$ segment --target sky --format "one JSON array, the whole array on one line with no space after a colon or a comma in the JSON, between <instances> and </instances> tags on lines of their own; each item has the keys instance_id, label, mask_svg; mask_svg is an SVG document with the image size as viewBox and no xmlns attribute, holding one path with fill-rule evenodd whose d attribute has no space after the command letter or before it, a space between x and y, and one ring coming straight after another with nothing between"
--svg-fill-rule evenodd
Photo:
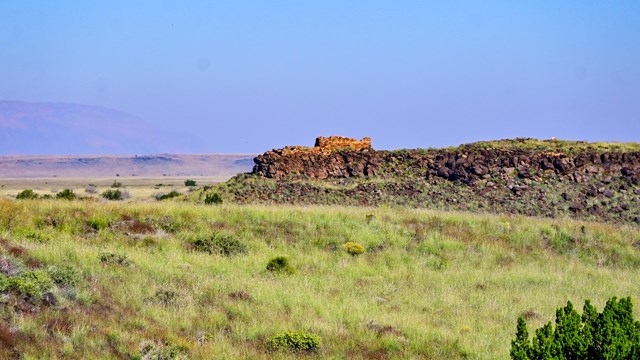
<instances>
[{"instance_id":1,"label":"sky","mask_svg":"<svg viewBox=\"0 0 640 360\"><path fill-rule=\"evenodd\" d=\"M287 145L312 145L316 136L372 137L374 148L384 149L441 147L482 140L523 137L616 141L640 141L640 2L635 0L601 1L590 0L484 1L331 1L160 1L42 1L0 1L0 100L73 103L108 107L137 116L161 130L186 133L204 140L205 146L193 152L258 153Z\"/></svg>"}]
</instances>

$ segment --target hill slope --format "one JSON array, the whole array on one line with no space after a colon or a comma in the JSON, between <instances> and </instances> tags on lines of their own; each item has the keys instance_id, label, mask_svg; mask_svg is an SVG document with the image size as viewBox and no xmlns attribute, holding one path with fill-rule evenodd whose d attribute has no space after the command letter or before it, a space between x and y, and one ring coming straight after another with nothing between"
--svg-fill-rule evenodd
<instances>
[{"instance_id":1,"label":"hill slope","mask_svg":"<svg viewBox=\"0 0 640 360\"><path fill-rule=\"evenodd\" d=\"M240 203L331 204L363 206L396 205L440 209L522 214L552 217L565 216L584 219L640 223L640 143L592 143L549 140L521 139L474 143L453 148L379 151L356 144L357 149L349 145L349 139L337 138L337 143L329 146L301 147L288 147L267 152L255 159L256 164L252 173L240 175L210 191L217 191L230 201ZM198 199L203 200L204 194L200 193Z\"/></svg>"}]
</instances>

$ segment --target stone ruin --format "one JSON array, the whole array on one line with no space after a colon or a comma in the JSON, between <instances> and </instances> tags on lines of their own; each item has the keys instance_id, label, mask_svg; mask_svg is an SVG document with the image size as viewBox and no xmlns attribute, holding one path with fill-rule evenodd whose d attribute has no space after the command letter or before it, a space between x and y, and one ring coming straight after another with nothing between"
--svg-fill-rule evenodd
<instances>
[{"instance_id":1,"label":"stone ruin","mask_svg":"<svg viewBox=\"0 0 640 360\"><path fill-rule=\"evenodd\" d=\"M316 139L314 148L319 148L323 150L334 150L349 149L357 151L372 149L370 137L365 137L361 140L345 137L337 136L323 137L321 136Z\"/></svg>"}]
</instances>

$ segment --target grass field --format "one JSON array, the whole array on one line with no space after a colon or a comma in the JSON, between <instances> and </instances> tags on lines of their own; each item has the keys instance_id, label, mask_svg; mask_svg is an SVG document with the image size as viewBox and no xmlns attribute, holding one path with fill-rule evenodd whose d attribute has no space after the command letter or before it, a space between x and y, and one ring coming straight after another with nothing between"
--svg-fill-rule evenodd
<instances>
[{"instance_id":1,"label":"grass field","mask_svg":"<svg viewBox=\"0 0 640 360\"><path fill-rule=\"evenodd\" d=\"M518 315L526 314L531 331L554 318L555 310L570 300L578 305L590 298L599 310L611 296L629 296L639 304L637 281L640 274L640 234L639 227L570 221L389 208L246 206L228 205L206 206L177 202L136 203L52 200L0 200L0 237L4 239L1 256L25 271L70 267L79 277L72 285L59 284L52 287L59 304L51 306L40 305L37 313L21 310L19 295L5 294L2 302L1 357L44 358L153 358L150 354L179 358L295 358L301 356L340 359L354 358L507 359ZM288 330L303 330L321 338L317 351L306 355L270 350L269 338ZM286 256L296 273L276 273L266 270L267 262L277 256ZM361 243L367 251L353 257L341 247L347 241ZM212 239L224 239L208 252L198 251ZM221 249L239 252L228 256Z\"/></svg>"},{"instance_id":2,"label":"grass field","mask_svg":"<svg viewBox=\"0 0 640 360\"><path fill-rule=\"evenodd\" d=\"M115 189L111 186L116 182L122 185L119 189L128 193L132 201L154 200L155 195L169 192L173 190L187 194L191 189L184 184L185 180L191 179L196 181L198 186L210 185L219 183L228 180L229 176L151 177L137 177L84 178L54 178L0 179L0 198L13 199L17 194L26 189L30 189L39 195L49 195L54 196L58 192L64 189L72 189L78 196L100 199L103 192L110 189Z\"/></svg>"}]
</instances>

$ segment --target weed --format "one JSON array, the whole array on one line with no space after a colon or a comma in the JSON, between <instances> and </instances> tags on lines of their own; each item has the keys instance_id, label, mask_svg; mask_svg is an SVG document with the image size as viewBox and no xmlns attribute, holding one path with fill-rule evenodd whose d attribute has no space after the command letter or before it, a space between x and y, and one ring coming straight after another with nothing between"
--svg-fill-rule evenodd
<instances>
[{"instance_id":1,"label":"weed","mask_svg":"<svg viewBox=\"0 0 640 360\"><path fill-rule=\"evenodd\" d=\"M283 256L279 256L277 257L271 258L267 264L266 269L271 272L288 274L292 274L296 271L294 267L290 265L288 258Z\"/></svg>"},{"instance_id":2,"label":"weed","mask_svg":"<svg viewBox=\"0 0 640 360\"><path fill-rule=\"evenodd\" d=\"M215 192L217 193L210 193L206 195L204 202L206 205L215 204L220 204L223 202L222 198L219 193Z\"/></svg>"},{"instance_id":3,"label":"weed","mask_svg":"<svg viewBox=\"0 0 640 360\"><path fill-rule=\"evenodd\" d=\"M108 189L101 194L102 197L108 200L116 200L114 201L124 200L130 198L130 195L125 191L121 191L118 189L114 190Z\"/></svg>"},{"instance_id":4,"label":"weed","mask_svg":"<svg viewBox=\"0 0 640 360\"><path fill-rule=\"evenodd\" d=\"M36 299L40 299L44 293L50 289L53 285L52 281L47 272L40 270L36 270L34 271L30 271L24 272L14 277L5 277L4 275L0 275L0 289L3 291L12 291L20 295Z\"/></svg>"},{"instance_id":5,"label":"weed","mask_svg":"<svg viewBox=\"0 0 640 360\"><path fill-rule=\"evenodd\" d=\"M225 256L232 256L247 253L248 249L245 244L237 239L231 234L216 232L209 236L192 241L192 245L195 250L209 253L210 254L217 254Z\"/></svg>"},{"instance_id":6,"label":"weed","mask_svg":"<svg viewBox=\"0 0 640 360\"><path fill-rule=\"evenodd\" d=\"M276 351L305 352L314 352L320 347L320 337L314 334L308 333L302 330L298 331L290 331L281 333L274 336L269 340L269 349Z\"/></svg>"},{"instance_id":7,"label":"weed","mask_svg":"<svg viewBox=\"0 0 640 360\"><path fill-rule=\"evenodd\" d=\"M77 269L69 265L65 265L61 266L52 266L48 268L48 273L52 281L57 285L68 287L74 287L80 283L81 275Z\"/></svg>"},{"instance_id":8,"label":"weed","mask_svg":"<svg viewBox=\"0 0 640 360\"><path fill-rule=\"evenodd\" d=\"M77 197L75 193L70 189L64 189L56 194L56 199L74 200Z\"/></svg>"},{"instance_id":9,"label":"weed","mask_svg":"<svg viewBox=\"0 0 640 360\"><path fill-rule=\"evenodd\" d=\"M346 250L349 255L355 256L359 255L365 252L365 247L362 245L358 243L354 242L348 242L342 245L342 247Z\"/></svg>"},{"instance_id":10,"label":"weed","mask_svg":"<svg viewBox=\"0 0 640 360\"><path fill-rule=\"evenodd\" d=\"M172 191L166 194L159 194L155 195L156 200L160 201L163 200L174 198L183 195L178 192L174 190L172 190Z\"/></svg>"},{"instance_id":11,"label":"weed","mask_svg":"<svg viewBox=\"0 0 640 360\"><path fill-rule=\"evenodd\" d=\"M186 349L180 346L174 345L168 342L152 341L144 341L140 347L140 357L137 357L141 360L171 360L186 359L186 356L184 356Z\"/></svg>"},{"instance_id":12,"label":"weed","mask_svg":"<svg viewBox=\"0 0 640 360\"><path fill-rule=\"evenodd\" d=\"M128 260L126 255L113 253L103 253L99 255L99 259L102 264L109 265L116 265L126 267L127 267L133 264Z\"/></svg>"}]
</instances>

